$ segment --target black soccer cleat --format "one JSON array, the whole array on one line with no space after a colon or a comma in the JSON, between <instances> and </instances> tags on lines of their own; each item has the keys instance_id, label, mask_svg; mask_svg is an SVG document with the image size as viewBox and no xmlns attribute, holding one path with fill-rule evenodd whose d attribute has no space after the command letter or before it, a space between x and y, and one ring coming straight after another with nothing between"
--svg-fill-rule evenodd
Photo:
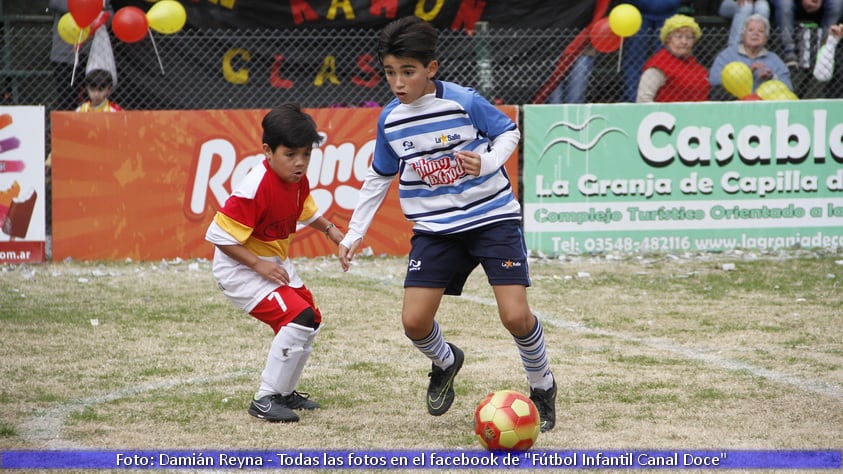
<instances>
[{"instance_id":1,"label":"black soccer cleat","mask_svg":"<svg viewBox=\"0 0 843 474\"><path fill-rule=\"evenodd\" d=\"M536 406L539 413L541 422L540 431L543 432L549 431L554 428L556 419L555 405L557 390L557 385L554 379L553 386L548 390L530 388L530 398Z\"/></svg>"},{"instance_id":2,"label":"black soccer cleat","mask_svg":"<svg viewBox=\"0 0 843 474\"><path fill-rule=\"evenodd\" d=\"M278 394L264 396L258 400L252 400L248 411L250 415L263 420L271 422L295 422L299 421L299 416L291 410L287 405L282 395Z\"/></svg>"},{"instance_id":3,"label":"black soccer cleat","mask_svg":"<svg viewBox=\"0 0 843 474\"><path fill-rule=\"evenodd\" d=\"M290 394L285 396L279 395L280 399L284 402L287 407L294 410L302 409L307 410L313 410L321 407L321 405L315 401L309 400L309 394L307 393L294 391Z\"/></svg>"},{"instance_id":4,"label":"black soccer cleat","mask_svg":"<svg viewBox=\"0 0 843 474\"><path fill-rule=\"evenodd\" d=\"M454 361L452 365L446 369L441 369L433 363L431 372L428 374L430 380L427 392L427 404L428 412L434 416L439 416L447 412L452 405L455 395L453 387L453 382L455 377L463 365L464 359L464 354L459 348L448 342L454 356Z\"/></svg>"}]
</instances>

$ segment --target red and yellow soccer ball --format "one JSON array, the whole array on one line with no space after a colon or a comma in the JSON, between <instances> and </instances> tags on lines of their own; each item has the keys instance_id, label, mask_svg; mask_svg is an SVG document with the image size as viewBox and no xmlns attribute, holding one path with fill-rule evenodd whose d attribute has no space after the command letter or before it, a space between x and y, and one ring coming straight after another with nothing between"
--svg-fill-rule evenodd
<instances>
[{"instance_id":1,"label":"red and yellow soccer ball","mask_svg":"<svg viewBox=\"0 0 843 474\"><path fill-rule=\"evenodd\" d=\"M502 390L491 393L478 404L475 411L475 434L480 444L486 449L493 451L524 451L532 447L538 437L540 430L540 417L537 409L533 402L526 396L518 392L510 390Z\"/></svg>"}]
</instances>

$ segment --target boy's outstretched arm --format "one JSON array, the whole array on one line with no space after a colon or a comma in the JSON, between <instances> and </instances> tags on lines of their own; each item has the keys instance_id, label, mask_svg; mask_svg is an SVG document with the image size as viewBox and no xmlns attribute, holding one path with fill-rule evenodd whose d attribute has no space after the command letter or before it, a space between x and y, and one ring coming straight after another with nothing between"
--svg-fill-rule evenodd
<instances>
[{"instance_id":1,"label":"boy's outstretched arm","mask_svg":"<svg viewBox=\"0 0 843 474\"><path fill-rule=\"evenodd\" d=\"M362 238L358 238L349 244L349 246L344 245L341 243L338 247L338 256L340 260L343 271L348 271L350 264L362 241Z\"/></svg>"},{"instance_id":2,"label":"boy's outstretched arm","mask_svg":"<svg viewBox=\"0 0 843 474\"><path fill-rule=\"evenodd\" d=\"M379 174L370 167L359 193L358 201L348 226L348 231L339 244L338 255L344 272L348 270L354 254L361 245L362 239L372 222L375 214L382 204L386 196L393 177Z\"/></svg>"}]
</instances>

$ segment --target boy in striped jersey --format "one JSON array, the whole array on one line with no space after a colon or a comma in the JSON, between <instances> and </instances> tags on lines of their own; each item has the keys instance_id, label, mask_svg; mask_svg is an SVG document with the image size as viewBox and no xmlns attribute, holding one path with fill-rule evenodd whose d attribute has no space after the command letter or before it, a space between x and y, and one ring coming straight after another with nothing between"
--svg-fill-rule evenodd
<instances>
[{"instance_id":1,"label":"boy in striped jersey","mask_svg":"<svg viewBox=\"0 0 843 474\"><path fill-rule=\"evenodd\" d=\"M399 196L404 215L414 223L403 301L402 322L406 336L433 363L427 394L427 410L436 417L448 411L454 399L453 381L464 361L463 351L446 341L435 317L443 295L459 295L468 276L478 264L482 265L496 298L500 320L516 342L530 387L530 396L540 412L543 432L554 428L556 384L548 363L542 326L529 307L525 288L530 285L525 244L521 226L521 210L503 165L518 145L520 134L515 123L476 92L456 84L435 79L439 65L435 55L439 34L433 26L414 16L392 21L381 34L377 50L386 79L396 98L386 105L379 118L373 162L360 192L359 200L339 249L339 258L346 271L396 175L399 179Z\"/></svg>"}]
</instances>

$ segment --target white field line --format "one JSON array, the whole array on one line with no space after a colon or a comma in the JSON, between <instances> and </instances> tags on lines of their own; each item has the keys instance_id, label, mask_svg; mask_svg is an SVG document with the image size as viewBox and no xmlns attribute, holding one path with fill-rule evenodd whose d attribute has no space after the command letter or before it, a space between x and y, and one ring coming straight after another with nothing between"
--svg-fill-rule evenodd
<instances>
[{"instance_id":1,"label":"white field line","mask_svg":"<svg viewBox=\"0 0 843 474\"><path fill-rule=\"evenodd\" d=\"M62 438L63 427L65 420L71 413L82 410L87 407L134 396L142 393L188 385L199 385L229 380L253 373L253 370L242 369L237 371L210 377L199 377L191 379L173 379L153 384L143 385L105 393L80 400L74 400L56 405L42 412L37 416L26 421L22 427L22 436L26 441L38 446L42 446L46 449L90 449L91 447L82 445L73 441Z\"/></svg>"},{"instance_id":2,"label":"white field line","mask_svg":"<svg viewBox=\"0 0 843 474\"><path fill-rule=\"evenodd\" d=\"M777 382L793 386L801 390L808 391L837 400L843 400L843 388L837 385L823 381L813 380L795 376L776 371L754 366L747 363L722 357L716 354L684 347L662 338L643 338L612 331L587 327L579 323L572 322L557 316L535 313L542 323L581 333L609 337L627 342L645 345L655 349L670 352L690 360L698 361L710 366L733 371L744 371L755 376L762 377ZM480 304L496 306L496 302L492 299L471 296L463 294L464 298Z\"/></svg>"}]
</instances>

